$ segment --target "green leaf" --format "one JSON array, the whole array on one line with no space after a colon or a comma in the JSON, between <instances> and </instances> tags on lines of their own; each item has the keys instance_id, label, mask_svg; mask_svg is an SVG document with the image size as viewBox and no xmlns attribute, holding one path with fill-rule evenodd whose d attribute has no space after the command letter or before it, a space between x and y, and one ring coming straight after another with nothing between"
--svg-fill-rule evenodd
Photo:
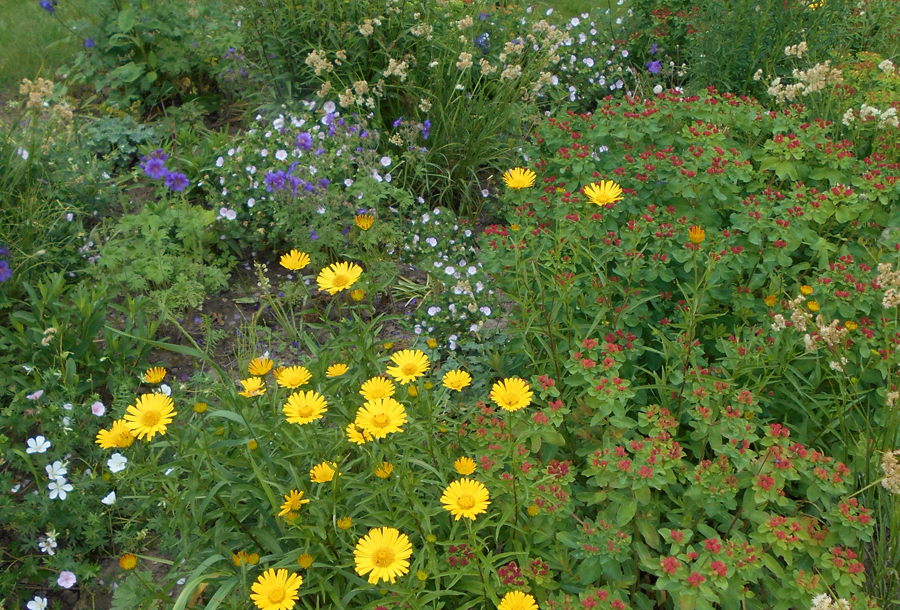
<instances>
[{"instance_id":1,"label":"green leaf","mask_svg":"<svg viewBox=\"0 0 900 610\"><path fill-rule=\"evenodd\" d=\"M118 18L118 24L120 32L127 32L131 30L136 22L136 16L130 7L120 11Z\"/></svg>"},{"instance_id":2,"label":"green leaf","mask_svg":"<svg viewBox=\"0 0 900 610\"><path fill-rule=\"evenodd\" d=\"M620 505L616 515L616 523L620 528L630 522L634 517L636 513L638 504L636 499L632 499L631 501Z\"/></svg>"}]
</instances>

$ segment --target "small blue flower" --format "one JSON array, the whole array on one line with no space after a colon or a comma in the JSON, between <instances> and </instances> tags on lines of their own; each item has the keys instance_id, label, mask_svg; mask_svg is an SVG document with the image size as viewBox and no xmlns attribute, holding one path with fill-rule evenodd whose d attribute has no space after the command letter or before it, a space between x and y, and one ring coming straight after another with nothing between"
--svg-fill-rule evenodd
<instances>
[{"instance_id":1,"label":"small blue flower","mask_svg":"<svg viewBox=\"0 0 900 610\"><path fill-rule=\"evenodd\" d=\"M190 184L185 174L178 172L170 172L165 178L165 184L170 190L178 192L184 191Z\"/></svg>"},{"instance_id":2,"label":"small blue flower","mask_svg":"<svg viewBox=\"0 0 900 610\"><path fill-rule=\"evenodd\" d=\"M39 6L49 13L49 14L53 14L57 3L56 0L42 0L39 2Z\"/></svg>"},{"instance_id":3,"label":"small blue flower","mask_svg":"<svg viewBox=\"0 0 900 610\"><path fill-rule=\"evenodd\" d=\"M403 120L403 116L399 117L393 122L393 127L395 128L399 127Z\"/></svg>"},{"instance_id":4,"label":"small blue flower","mask_svg":"<svg viewBox=\"0 0 900 610\"><path fill-rule=\"evenodd\" d=\"M654 74L659 73L661 70L662 64L657 60L652 61L646 64L648 71Z\"/></svg>"},{"instance_id":5,"label":"small blue flower","mask_svg":"<svg viewBox=\"0 0 900 610\"><path fill-rule=\"evenodd\" d=\"M313 144L313 140L311 134L308 132L303 132L297 135L297 145L299 149L305 150L309 150Z\"/></svg>"},{"instance_id":6,"label":"small blue flower","mask_svg":"<svg viewBox=\"0 0 900 610\"><path fill-rule=\"evenodd\" d=\"M85 40L83 44L85 48L89 49L97 47L96 46L95 42L92 37L91 39L90 37Z\"/></svg>"},{"instance_id":7,"label":"small blue flower","mask_svg":"<svg viewBox=\"0 0 900 610\"><path fill-rule=\"evenodd\" d=\"M657 52L657 43L653 43L651 47L650 54L653 55Z\"/></svg>"},{"instance_id":8,"label":"small blue flower","mask_svg":"<svg viewBox=\"0 0 900 610\"><path fill-rule=\"evenodd\" d=\"M11 270L6 260L0 260L0 282L4 282L10 278L12 274Z\"/></svg>"},{"instance_id":9,"label":"small blue flower","mask_svg":"<svg viewBox=\"0 0 900 610\"><path fill-rule=\"evenodd\" d=\"M311 232L310 239L312 240L316 240L319 238L314 229L310 229L310 234Z\"/></svg>"}]
</instances>

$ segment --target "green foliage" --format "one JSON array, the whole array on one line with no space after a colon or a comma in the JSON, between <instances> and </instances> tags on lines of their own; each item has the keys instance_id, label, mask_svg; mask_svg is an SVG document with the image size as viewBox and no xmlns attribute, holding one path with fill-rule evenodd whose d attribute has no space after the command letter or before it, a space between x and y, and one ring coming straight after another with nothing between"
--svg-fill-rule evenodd
<instances>
[{"instance_id":1,"label":"green foliage","mask_svg":"<svg viewBox=\"0 0 900 610\"><path fill-rule=\"evenodd\" d=\"M149 202L136 214L122 216L110 229L108 240L103 245L91 272L95 277L110 280L131 291L148 292L157 307L163 310L177 310L187 307L197 308L208 294L224 287L228 279L227 269L233 264L234 258L220 238L215 212L182 202L163 199L158 202Z\"/></svg>"},{"instance_id":2,"label":"green foliage","mask_svg":"<svg viewBox=\"0 0 900 610\"><path fill-rule=\"evenodd\" d=\"M133 117L127 115L120 117L111 116L99 118L90 122L79 131L83 139L80 143L81 149L107 161L113 169L121 170L130 167L137 161L138 151L142 148L156 143L157 137L155 130L151 127L137 122Z\"/></svg>"}]
</instances>

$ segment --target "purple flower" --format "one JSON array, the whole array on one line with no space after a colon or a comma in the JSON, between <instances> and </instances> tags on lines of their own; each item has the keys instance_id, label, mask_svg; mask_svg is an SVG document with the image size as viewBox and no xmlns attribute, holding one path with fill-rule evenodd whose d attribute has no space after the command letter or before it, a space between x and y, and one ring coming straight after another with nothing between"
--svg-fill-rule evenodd
<instances>
[{"instance_id":1,"label":"purple flower","mask_svg":"<svg viewBox=\"0 0 900 610\"><path fill-rule=\"evenodd\" d=\"M484 12L483 12L479 14L478 18L483 21L485 21L487 20L488 14Z\"/></svg>"},{"instance_id":2,"label":"purple flower","mask_svg":"<svg viewBox=\"0 0 900 610\"><path fill-rule=\"evenodd\" d=\"M368 130L364 130L360 135L360 137L365 138L369 137L370 134L369 134Z\"/></svg>"},{"instance_id":3,"label":"purple flower","mask_svg":"<svg viewBox=\"0 0 900 610\"><path fill-rule=\"evenodd\" d=\"M660 72L662 65L658 60L656 60L647 63L646 66L649 72L655 74Z\"/></svg>"},{"instance_id":4,"label":"purple flower","mask_svg":"<svg viewBox=\"0 0 900 610\"><path fill-rule=\"evenodd\" d=\"M165 184L171 191L184 191L190 184L185 174L178 172L170 172L165 178Z\"/></svg>"},{"instance_id":5,"label":"purple flower","mask_svg":"<svg viewBox=\"0 0 900 610\"><path fill-rule=\"evenodd\" d=\"M297 135L297 147L303 150L308 150L312 147L313 141L311 134L308 132L303 132Z\"/></svg>"},{"instance_id":6,"label":"purple flower","mask_svg":"<svg viewBox=\"0 0 900 610\"><path fill-rule=\"evenodd\" d=\"M402 116L398 118L393 122L393 127L395 128L399 127L403 120L403 118Z\"/></svg>"},{"instance_id":7,"label":"purple flower","mask_svg":"<svg viewBox=\"0 0 900 610\"><path fill-rule=\"evenodd\" d=\"M270 192L287 189L286 175L283 170L278 170L274 172L270 171L264 179L264 183L268 192Z\"/></svg>"},{"instance_id":8,"label":"purple flower","mask_svg":"<svg viewBox=\"0 0 900 610\"><path fill-rule=\"evenodd\" d=\"M0 260L0 282L4 282L10 278L12 274L11 270L6 260Z\"/></svg>"},{"instance_id":9,"label":"purple flower","mask_svg":"<svg viewBox=\"0 0 900 610\"><path fill-rule=\"evenodd\" d=\"M429 135L429 129L430 131L431 124L430 120L426 119L423 123L421 130L423 135L423 139L427 140Z\"/></svg>"},{"instance_id":10,"label":"purple flower","mask_svg":"<svg viewBox=\"0 0 900 610\"><path fill-rule=\"evenodd\" d=\"M157 179L166 178L169 174L164 162L161 158L149 157L141 166L146 175L155 180Z\"/></svg>"},{"instance_id":11,"label":"purple flower","mask_svg":"<svg viewBox=\"0 0 900 610\"><path fill-rule=\"evenodd\" d=\"M311 232L310 239L312 240L316 240L318 239L318 235L316 233L314 229L310 229L310 234Z\"/></svg>"},{"instance_id":12,"label":"purple flower","mask_svg":"<svg viewBox=\"0 0 900 610\"><path fill-rule=\"evenodd\" d=\"M343 230L341 230L341 234L343 235L347 235L348 234L350 229L349 224L345 224L345 226Z\"/></svg>"},{"instance_id":13,"label":"purple flower","mask_svg":"<svg viewBox=\"0 0 900 610\"><path fill-rule=\"evenodd\" d=\"M650 54L653 55L657 52L657 43L653 43L651 47Z\"/></svg>"},{"instance_id":14,"label":"purple flower","mask_svg":"<svg viewBox=\"0 0 900 610\"><path fill-rule=\"evenodd\" d=\"M7 247L4 243L3 245L0 245L0 257L3 257L8 256L9 252Z\"/></svg>"},{"instance_id":15,"label":"purple flower","mask_svg":"<svg viewBox=\"0 0 900 610\"><path fill-rule=\"evenodd\" d=\"M56 0L41 0L38 5L50 14L54 14L56 4Z\"/></svg>"},{"instance_id":16,"label":"purple flower","mask_svg":"<svg viewBox=\"0 0 900 610\"><path fill-rule=\"evenodd\" d=\"M83 43L84 47L89 49L91 48L95 48L96 45L94 39L89 37Z\"/></svg>"},{"instance_id":17,"label":"purple flower","mask_svg":"<svg viewBox=\"0 0 900 610\"><path fill-rule=\"evenodd\" d=\"M324 148L320 147L318 147L314 154L318 156L324 154L325 150Z\"/></svg>"},{"instance_id":18,"label":"purple flower","mask_svg":"<svg viewBox=\"0 0 900 610\"><path fill-rule=\"evenodd\" d=\"M325 188L330 184L330 180L326 178L322 178L320 181L320 187L324 189Z\"/></svg>"}]
</instances>

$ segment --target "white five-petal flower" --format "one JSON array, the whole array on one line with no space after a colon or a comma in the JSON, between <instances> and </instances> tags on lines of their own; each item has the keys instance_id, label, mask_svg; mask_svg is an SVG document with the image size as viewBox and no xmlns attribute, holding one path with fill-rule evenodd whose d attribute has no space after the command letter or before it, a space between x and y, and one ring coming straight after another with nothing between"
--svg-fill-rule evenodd
<instances>
[{"instance_id":1,"label":"white five-petal flower","mask_svg":"<svg viewBox=\"0 0 900 610\"><path fill-rule=\"evenodd\" d=\"M51 441L46 440L44 436L39 435L26 441L27 447L25 452L29 454L38 453L45 453L51 446Z\"/></svg>"},{"instance_id":2,"label":"white five-petal flower","mask_svg":"<svg viewBox=\"0 0 900 610\"><path fill-rule=\"evenodd\" d=\"M112 473L116 473L121 471L125 469L127 465L128 459L122 454L117 452L112 455L107 462L108 467Z\"/></svg>"},{"instance_id":3,"label":"white five-petal flower","mask_svg":"<svg viewBox=\"0 0 900 610\"><path fill-rule=\"evenodd\" d=\"M73 490L73 486L62 477L59 477L47 485L50 490L49 499L56 499L65 500L67 496L67 493Z\"/></svg>"}]
</instances>

